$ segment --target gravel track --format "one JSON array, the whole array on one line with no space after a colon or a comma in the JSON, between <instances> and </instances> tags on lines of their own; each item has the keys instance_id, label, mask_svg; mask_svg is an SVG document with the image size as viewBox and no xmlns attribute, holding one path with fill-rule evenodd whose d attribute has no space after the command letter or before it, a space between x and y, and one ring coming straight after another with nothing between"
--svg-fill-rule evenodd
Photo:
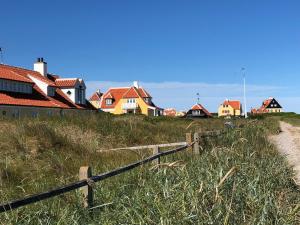
<instances>
[{"instance_id":1,"label":"gravel track","mask_svg":"<svg viewBox=\"0 0 300 225\"><path fill-rule=\"evenodd\" d=\"M280 153L286 156L288 162L293 168L295 172L295 181L299 186L300 184L300 127L294 127L288 123L280 121L280 127L282 132L277 135L273 136L270 137L270 141L276 145Z\"/></svg>"}]
</instances>

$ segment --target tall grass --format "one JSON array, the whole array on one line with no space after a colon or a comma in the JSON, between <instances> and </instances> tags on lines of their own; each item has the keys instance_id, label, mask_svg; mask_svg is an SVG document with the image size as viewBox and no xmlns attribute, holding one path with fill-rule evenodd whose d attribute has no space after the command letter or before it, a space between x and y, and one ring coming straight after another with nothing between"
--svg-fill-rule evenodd
<instances>
[{"instance_id":1,"label":"tall grass","mask_svg":"<svg viewBox=\"0 0 300 225\"><path fill-rule=\"evenodd\" d=\"M79 191L73 192L12 211L0 215L0 223L5 224L299 224L299 190L292 180L293 174L283 158L268 141L267 135L279 128L276 120L269 118L264 120L234 121L242 126L233 130L228 130L226 134L215 138L208 138L204 141L203 150L199 156L184 152L164 157L160 169L147 165L96 184L94 189L95 193L94 209L92 214L82 209ZM96 150L122 146L183 141L185 132L199 130L223 129L223 121L218 119L197 121L173 119L126 116L116 117L104 114L87 118L41 119L36 120L0 121L5 129L0 136L1 162L0 166L1 176L1 201L47 189L67 182L76 180L79 166L90 164L95 172L103 172L139 159L143 155L130 152L97 153Z\"/></svg>"}]
</instances>

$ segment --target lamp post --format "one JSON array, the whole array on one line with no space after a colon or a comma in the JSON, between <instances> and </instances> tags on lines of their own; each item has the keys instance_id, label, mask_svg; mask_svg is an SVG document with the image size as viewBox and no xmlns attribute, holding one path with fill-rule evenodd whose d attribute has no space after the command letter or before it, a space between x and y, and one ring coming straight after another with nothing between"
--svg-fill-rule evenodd
<instances>
[{"instance_id":1,"label":"lamp post","mask_svg":"<svg viewBox=\"0 0 300 225\"><path fill-rule=\"evenodd\" d=\"M247 112L246 96L246 81L245 68L241 68L241 71L243 76L243 80L244 88L243 86L244 92L244 115L246 119L248 117Z\"/></svg>"}]
</instances>

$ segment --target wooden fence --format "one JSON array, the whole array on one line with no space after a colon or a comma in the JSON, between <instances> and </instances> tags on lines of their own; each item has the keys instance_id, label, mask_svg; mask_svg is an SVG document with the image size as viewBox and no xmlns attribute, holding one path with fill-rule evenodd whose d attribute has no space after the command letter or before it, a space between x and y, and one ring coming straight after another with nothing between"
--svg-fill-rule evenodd
<instances>
[{"instance_id":1,"label":"wooden fence","mask_svg":"<svg viewBox=\"0 0 300 225\"><path fill-rule=\"evenodd\" d=\"M203 137L220 135L220 130L215 132L196 133L195 132L193 136L191 132L186 134L186 142L172 143L168 146L180 146L171 150L161 151L160 150L161 147L166 147L166 144L131 147L121 148L111 150L138 149L153 149L153 155L125 166L97 175L92 176L92 172L90 167L81 167L79 171L79 181L72 183L44 192L37 194L31 195L21 199L11 201L0 205L0 213L3 212L8 211L30 204L66 193L77 189L81 189L83 200L83 207L88 208L92 207L93 203L93 189L94 183L117 175L133 169L147 163L152 162L156 164L160 164L160 157L176 153L185 150L190 149L195 154L200 154L200 150L201 142Z\"/></svg>"}]
</instances>

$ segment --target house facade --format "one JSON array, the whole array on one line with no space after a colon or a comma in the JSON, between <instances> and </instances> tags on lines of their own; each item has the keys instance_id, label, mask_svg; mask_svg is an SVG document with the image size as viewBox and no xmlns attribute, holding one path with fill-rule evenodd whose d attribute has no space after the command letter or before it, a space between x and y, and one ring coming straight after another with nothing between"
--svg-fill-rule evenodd
<instances>
[{"instance_id":1,"label":"house facade","mask_svg":"<svg viewBox=\"0 0 300 225\"><path fill-rule=\"evenodd\" d=\"M41 58L39 58L34 64L34 69L32 70L8 65L0 64L0 115L17 117L22 116L29 116L36 117L40 115L63 115L66 113L77 113L80 111L90 111L94 108L86 101L85 96L86 87L83 80L78 78L73 78L63 79L56 75L48 73L47 68L47 63Z\"/></svg>"},{"instance_id":2,"label":"house facade","mask_svg":"<svg viewBox=\"0 0 300 225\"><path fill-rule=\"evenodd\" d=\"M191 118L208 118L212 117L212 114L205 108L200 104L198 103L194 105L193 105L189 111L187 112L186 117Z\"/></svg>"},{"instance_id":3,"label":"house facade","mask_svg":"<svg viewBox=\"0 0 300 225\"><path fill-rule=\"evenodd\" d=\"M151 95L143 88L138 85L138 82L134 82L133 86L129 87L123 87L111 88L105 93L100 95L96 93L93 94L89 101L95 106L103 111L118 115L121 114L143 114L149 116L159 116L163 114L163 109L159 108L153 103Z\"/></svg>"},{"instance_id":4,"label":"house facade","mask_svg":"<svg viewBox=\"0 0 300 225\"><path fill-rule=\"evenodd\" d=\"M271 97L265 100L264 100L260 108L255 109L251 109L251 113L254 114L272 113L278 113L283 112L283 108L282 107L275 98Z\"/></svg>"},{"instance_id":5,"label":"house facade","mask_svg":"<svg viewBox=\"0 0 300 225\"><path fill-rule=\"evenodd\" d=\"M242 109L240 101L236 100L226 100L219 106L218 111L218 117L237 117L241 116L242 113Z\"/></svg>"}]
</instances>

